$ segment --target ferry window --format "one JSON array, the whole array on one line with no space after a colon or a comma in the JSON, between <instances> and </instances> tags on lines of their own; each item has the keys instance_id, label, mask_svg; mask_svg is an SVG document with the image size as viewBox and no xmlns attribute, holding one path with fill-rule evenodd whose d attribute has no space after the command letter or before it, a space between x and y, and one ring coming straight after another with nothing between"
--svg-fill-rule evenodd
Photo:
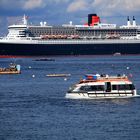
<instances>
[{"instance_id":1,"label":"ferry window","mask_svg":"<svg viewBox=\"0 0 140 140\"><path fill-rule=\"evenodd\" d=\"M122 85L117 85L119 86L115 85L112 86L113 90L134 90L135 88L135 86L131 84L126 84Z\"/></svg>"},{"instance_id":2,"label":"ferry window","mask_svg":"<svg viewBox=\"0 0 140 140\"><path fill-rule=\"evenodd\" d=\"M98 85L97 87L97 91L104 91L104 85Z\"/></svg>"},{"instance_id":3,"label":"ferry window","mask_svg":"<svg viewBox=\"0 0 140 140\"><path fill-rule=\"evenodd\" d=\"M82 86L80 89L80 91L91 91L91 86Z\"/></svg>"},{"instance_id":4,"label":"ferry window","mask_svg":"<svg viewBox=\"0 0 140 140\"><path fill-rule=\"evenodd\" d=\"M125 84L125 89L127 90L131 90L131 86L127 84L126 86Z\"/></svg>"},{"instance_id":5,"label":"ferry window","mask_svg":"<svg viewBox=\"0 0 140 140\"><path fill-rule=\"evenodd\" d=\"M118 90L126 90L126 86L124 85L118 85Z\"/></svg>"},{"instance_id":6,"label":"ferry window","mask_svg":"<svg viewBox=\"0 0 140 140\"><path fill-rule=\"evenodd\" d=\"M97 91L97 86L91 86L92 90L93 91Z\"/></svg>"},{"instance_id":7,"label":"ferry window","mask_svg":"<svg viewBox=\"0 0 140 140\"><path fill-rule=\"evenodd\" d=\"M91 86L92 91L104 91L104 85L97 85L95 86Z\"/></svg>"},{"instance_id":8,"label":"ferry window","mask_svg":"<svg viewBox=\"0 0 140 140\"><path fill-rule=\"evenodd\" d=\"M91 91L104 91L104 85L97 85L95 86L91 86Z\"/></svg>"},{"instance_id":9,"label":"ferry window","mask_svg":"<svg viewBox=\"0 0 140 140\"><path fill-rule=\"evenodd\" d=\"M112 85L112 90L118 90L117 87L117 85Z\"/></svg>"},{"instance_id":10,"label":"ferry window","mask_svg":"<svg viewBox=\"0 0 140 140\"><path fill-rule=\"evenodd\" d=\"M80 91L104 91L104 85L98 85L94 86L82 86L80 89Z\"/></svg>"},{"instance_id":11,"label":"ferry window","mask_svg":"<svg viewBox=\"0 0 140 140\"><path fill-rule=\"evenodd\" d=\"M128 85L130 86L130 90L134 90L135 88L136 87L132 84Z\"/></svg>"}]
</instances>

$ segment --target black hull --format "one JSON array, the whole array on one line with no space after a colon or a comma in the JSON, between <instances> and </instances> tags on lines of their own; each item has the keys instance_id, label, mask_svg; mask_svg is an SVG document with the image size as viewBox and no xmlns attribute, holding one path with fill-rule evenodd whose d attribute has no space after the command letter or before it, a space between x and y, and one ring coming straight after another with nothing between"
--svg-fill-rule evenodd
<instances>
[{"instance_id":1,"label":"black hull","mask_svg":"<svg viewBox=\"0 0 140 140\"><path fill-rule=\"evenodd\" d=\"M116 53L127 54L140 54L140 43L136 43L112 44L57 44L19 44L1 43L0 44L0 55L9 55L24 56L28 56L51 55L112 55Z\"/></svg>"}]
</instances>

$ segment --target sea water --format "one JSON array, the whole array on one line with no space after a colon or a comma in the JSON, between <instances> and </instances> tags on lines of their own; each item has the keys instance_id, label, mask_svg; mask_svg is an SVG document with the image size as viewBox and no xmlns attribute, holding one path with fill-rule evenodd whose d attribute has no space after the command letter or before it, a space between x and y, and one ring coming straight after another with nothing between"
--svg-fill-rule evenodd
<instances>
[{"instance_id":1,"label":"sea water","mask_svg":"<svg viewBox=\"0 0 140 140\"><path fill-rule=\"evenodd\" d=\"M35 61L36 57L26 58L8 58L0 59L0 67L8 67L9 64L14 62L21 65L21 74L17 75L0 75L0 140L140 140L140 98L124 99L93 100L75 100L65 99L65 95L69 87L79 81L86 74L107 74L111 75L124 74L129 75L131 79L134 83L139 93L140 93L140 56L73 56L67 57L53 57L54 61ZM47 77L46 74L71 74L71 76L66 78L62 77Z\"/></svg>"}]
</instances>

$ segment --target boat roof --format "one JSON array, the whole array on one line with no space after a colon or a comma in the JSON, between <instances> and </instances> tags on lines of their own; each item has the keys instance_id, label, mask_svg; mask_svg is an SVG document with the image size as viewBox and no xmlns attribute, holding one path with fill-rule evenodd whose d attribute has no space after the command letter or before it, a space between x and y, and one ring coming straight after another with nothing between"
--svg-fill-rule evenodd
<instances>
[{"instance_id":1,"label":"boat roof","mask_svg":"<svg viewBox=\"0 0 140 140\"><path fill-rule=\"evenodd\" d=\"M81 80L80 80L79 84L86 83L88 83L93 82L91 83L96 82L94 83L103 82L101 83L108 82L118 82L116 83L121 82L128 82L126 83L131 82L128 78L127 76L123 75L122 76L120 75L115 76L103 75L85 75L85 78Z\"/></svg>"}]
</instances>

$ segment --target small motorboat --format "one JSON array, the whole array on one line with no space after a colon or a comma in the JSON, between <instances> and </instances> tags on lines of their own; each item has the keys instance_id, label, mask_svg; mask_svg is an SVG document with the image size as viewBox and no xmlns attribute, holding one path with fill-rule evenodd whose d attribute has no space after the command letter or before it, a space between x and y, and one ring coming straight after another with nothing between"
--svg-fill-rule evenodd
<instances>
[{"instance_id":1,"label":"small motorboat","mask_svg":"<svg viewBox=\"0 0 140 140\"><path fill-rule=\"evenodd\" d=\"M21 68L20 65L18 65L11 63L8 68L0 68L0 74L20 74L21 73L21 69L20 71Z\"/></svg>"},{"instance_id":2,"label":"small motorboat","mask_svg":"<svg viewBox=\"0 0 140 140\"><path fill-rule=\"evenodd\" d=\"M88 74L89 75L85 75L85 78L81 80L80 81L80 82L69 88L68 92L67 92L65 97L67 98L74 99L97 99L114 98L127 98L134 97L138 96L134 85L128 78L127 76L123 75L111 76L104 74L101 75L97 74L96 75Z\"/></svg>"},{"instance_id":3,"label":"small motorboat","mask_svg":"<svg viewBox=\"0 0 140 140\"><path fill-rule=\"evenodd\" d=\"M117 52L112 55L114 56L121 56L121 53Z\"/></svg>"},{"instance_id":4,"label":"small motorboat","mask_svg":"<svg viewBox=\"0 0 140 140\"><path fill-rule=\"evenodd\" d=\"M33 60L35 61L55 61L55 59L51 58L40 58L38 59Z\"/></svg>"}]
</instances>

